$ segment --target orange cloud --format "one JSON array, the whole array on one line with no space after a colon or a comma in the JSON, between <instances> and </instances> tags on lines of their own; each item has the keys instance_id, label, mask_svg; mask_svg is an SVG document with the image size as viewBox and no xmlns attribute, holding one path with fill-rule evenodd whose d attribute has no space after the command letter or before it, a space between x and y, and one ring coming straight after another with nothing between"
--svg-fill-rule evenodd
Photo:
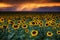
<instances>
[{"instance_id":1,"label":"orange cloud","mask_svg":"<svg viewBox=\"0 0 60 40\"><path fill-rule=\"evenodd\" d=\"M60 6L60 3L27 3L23 4L20 4L17 8L16 10L19 11L29 11L35 8L44 7L51 7L56 6Z\"/></svg>"},{"instance_id":2,"label":"orange cloud","mask_svg":"<svg viewBox=\"0 0 60 40\"><path fill-rule=\"evenodd\" d=\"M29 3L17 4L10 4L4 3L0 3L0 9L11 7L15 8L14 7L16 8L16 11L30 11L36 8L45 7L49 7L60 6L60 3Z\"/></svg>"},{"instance_id":3,"label":"orange cloud","mask_svg":"<svg viewBox=\"0 0 60 40\"><path fill-rule=\"evenodd\" d=\"M12 7L12 5L11 4L1 3L0 4L0 8Z\"/></svg>"}]
</instances>

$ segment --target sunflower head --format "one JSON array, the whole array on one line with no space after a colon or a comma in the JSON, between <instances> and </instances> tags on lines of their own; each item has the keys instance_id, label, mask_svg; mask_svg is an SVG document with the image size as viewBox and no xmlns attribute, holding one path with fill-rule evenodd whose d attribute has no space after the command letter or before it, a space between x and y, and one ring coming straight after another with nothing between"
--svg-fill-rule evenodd
<instances>
[{"instance_id":1,"label":"sunflower head","mask_svg":"<svg viewBox=\"0 0 60 40\"><path fill-rule=\"evenodd\" d=\"M60 27L60 23L59 24L58 22L57 27Z\"/></svg>"},{"instance_id":2,"label":"sunflower head","mask_svg":"<svg viewBox=\"0 0 60 40\"><path fill-rule=\"evenodd\" d=\"M32 25L37 25L36 21L30 21L29 24Z\"/></svg>"},{"instance_id":3,"label":"sunflower head","mask_svg":"<svg viewBox=\"0 0 60 40\"><path fill-rule=\"evenodd\" d=\"M9 27L6 25L1 26L5 29L7 29Z\"/></svg>"},{"instance_id":4,"label":"sunflower head","mask_svg":"<svg viewBox=\"0 0 60 40\"><path fill-rule=\"evenodd\" d=\"M8 24L14 24L14 22L12 20L8 19Z\"/></svg>"},{"instance_id":5,"label":"sunflower head","mask_svg":"<svg viewBox=\"0 0 60 40\"><path fill-rule=\"evenodd\" d=\"M48 21L51 19L48 17L46 17L45 20Z\"/></svg>"},{"instance_id":6,"label":"sunflower head","mask_svg":"<svg viewBox=\"0 0 60 40\"><path fill-rule=\"evenodd\" d=\"M48 31L47 34L47 36L51 37L52 35L53 37L53 33Z\"/></svg>"},{"instance_id":7,"label":"sunflower head","mask_svg":"<svg viewBox=\"0 0 60 40\"><path fill-rule=\"evenodd\" d=\"M4 18L0 18L0 22L4 22Z\"/></svg>"},{"instance_id":8,"label":"sunflower head","mask_svg":"<svg viewBox=\"0 0 60 40\"><path fill-rule=\"evenodd\" d=\"M15 29L19 29L20 27L20 25L17 25L16 24L12 25L12 28Z\"/></svg>"},{"instance_id":9,"label":"sunflower head","mask_svg":"<svg viewBox=\"0 0 60 40\"><path fill-rule=\"evenodd\" d=\"M18 20L18 24L20 25L21 24L21 20Z\"/></svg>"},{"instance_id":10,"label":"sunflower head","mask_svg":"<svg viewBox=\"0 0 60 40\"><path fill-rule=\"evenodd\" d=\"M29 27L25 24L23 24L22 27L23 29L27 29L25 28Z\"/></svg>"},{"instance_id":11,"label":"sunflower head","mask_svg":"<svg viewBox=\"0 0 60 40\"><path fill-rule=\"evenodd\" d=\"M32 36L37 36L38 35L38 31L36 30L32 30L31 35Z\"/></svg>"},{"instance_id":12,"label":"sunflower head","mask_svg":"<svg viewBox=\"0 0 60 40\"><path fill-rule=\"evenodd\" d=\"M60 30L57 30L57 34L59 34L60 36Z\"/></svg>"},{"instance_id":13,"label":"sunflower head","mask_svg":"<svg viewBox=\"0 0 60 40\"><path fill-rule=\"evenodd\" d=\"M41 27L43 26L43 22L41 20L39 23L40 28Z\"/></svg>"},{"instance_id":14,"label":"sunflower head","mask_svg":"<svg viewBox=\"0 0 60 40\"><path fill-rule=\"evenodd\" d=\"M29 29L26 29L25 32L28 33L29 31Z\"/></svg>"},{"instance_id":15,"label":"sunflower head","mask_svg":"<svg viewBox=\"0 0 60 40\"><path fill-rule=\"evenodd\" d=\"M43 22L42 21L38 19L36 22L38 26L39 25L41 28L43 26Z\"/></svg>"},{"instance_id":16,"label":"sunflower head","mask_svg":"<svg viewBox=\"0 0 60 40\"><path fill-rule=\"evenodd\" d=\"M46 27L50 26L50 23L46 22Z\"/></svg>"}]
</instances>

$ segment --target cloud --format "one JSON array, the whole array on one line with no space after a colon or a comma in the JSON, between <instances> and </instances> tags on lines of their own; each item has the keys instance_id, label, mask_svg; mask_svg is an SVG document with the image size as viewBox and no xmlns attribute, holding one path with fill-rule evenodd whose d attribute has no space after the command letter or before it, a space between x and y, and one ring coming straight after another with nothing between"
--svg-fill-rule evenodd
<instances>
[{"instance_id":1,"label":"cloud","mask_svg":"<svg viewBox=\"0 0 60 40\"><path fill-rule=\"evenodd\" d=\"M43 7L49 7L60 6L60 3L28 3L19 5L18 6L16 9L18 11L29 11L36 8Z\"/></svg>"},{"instance_id":2,"label":"cloud","mask_svg":"<svg viewBox=\"0 0 60 40\"><path fill-rule=\"evenodd\" d=\"M30 11L36 8L43 7L51 7L56 6L60 6L60 2L59 4L60 0L0 0L0 9L3 10L9 10L10 12L10 8L12 11L13 9L17 11ZM56 4L56 2L57 2L57 3Z\"/></svg>"},{"instance_id":3,"label":"cloud","mask_svg":"<svg viewBox=\"0 0 60 40\"><path fill-rule=\"evenodd\" d=\"M38 11L41 12L39 11L44 12L59 12L60 11L60 7L58 6L55 6L51 7L42 7L36 8L30 11Z\"/></svg>"},{"instance_id":4,"label":"cloud","mask_svg":"<svg viewBox=\"0 0 60 40\"><path fill-rule=\"evenodd\" d=\"M8 8L4 8L0 9L0 11L16 11L16 8L12 7L6 7Z\"/></svg>"},{"instance_id":5,"label":"cloud","mask_svg":"<svg viewBox=\"0 0 60 40\"><path fill-rule=\"evenodd\" d=\"M52 2L60 2L60 0L52 0Z\"/></svg>"},{"instance_id":6,"label":"cloud","mask_svg":"<svg viewBox=\"0 0 60 40\"><path fill-rule=\"evenodd\" d=\"M40 3L51 2L60 2L60 0L0 0L0 2L8 3L10 4L14 4L21 3L19 4L24 3Z\"/></svg>"},{"instance_id":7,"label":"cloud","mask_svg":"<svg viewBox=\"0 0 60 40\"><path fill-rule=\"evenodd\" d=\"M0 3L0 8L11 7L14 5L4 3Z\"/></svg>"}]
</instances>

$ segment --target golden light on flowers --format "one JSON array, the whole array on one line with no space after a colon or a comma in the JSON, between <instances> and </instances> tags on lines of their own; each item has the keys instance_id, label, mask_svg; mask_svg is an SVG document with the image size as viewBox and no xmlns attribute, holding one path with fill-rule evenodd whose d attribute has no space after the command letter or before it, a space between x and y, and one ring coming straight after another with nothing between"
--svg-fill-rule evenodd
<instances>
[{"instance_id":1,"label":"golden light on flowers","mask_svg":"<svg viewBox=\"0 0 60 40\"><path fill-rule=\"evenodd\" d=\"M60 34L60 30L57 30L57 34Z\"/></svg>"},{"instance_id":2,"label":"golden light on flowers","mask_svg":"<svg viewBox=\"0 0 60 40\"><path fill-rule=\"evenodd\" d=\"M24 24L22 26L23 30L24 29L28 28L28 25Z\"/></svg>"},{"instance_id":3,"label":"golden light on flowers","mask_svg":"<svg viewBox=\"0 0 60 40\"><path fill-rule=\"evenodd\" d=\"M37 36L38 34L38 30L32 30L31 35L32 36Z\"/></svg>"},{"instance_id":4,"label":"golden light on flowers","mask_svg":"<svg viewBox=\"0 0 60 40\"><path fill-rule=\"evenodd\" d=\"M47 36L51 37L52 35L53 37L53 33L48 31L47 34Z\"/></svg>"},{"instance_id":5,"label":"golden light on flowers","mask_svg":"<svg viewBox=\"0 0 60 40\"><path fill-rule=\"evenodd\" d=\"M17 25L16 24L12 25L12 28L15 29L19 29L20 27L20 25Z\"/></svg>"},{"instance_id":6,"label":"golden light on flowers","mask_svg":"<svg viewBox=\"0 0 60 40\"><path fill-rule=\"evenodd\" d=\"M12 7L12 5L4 3L0 3L0 8Z\"/></svg>"}]
</instances>

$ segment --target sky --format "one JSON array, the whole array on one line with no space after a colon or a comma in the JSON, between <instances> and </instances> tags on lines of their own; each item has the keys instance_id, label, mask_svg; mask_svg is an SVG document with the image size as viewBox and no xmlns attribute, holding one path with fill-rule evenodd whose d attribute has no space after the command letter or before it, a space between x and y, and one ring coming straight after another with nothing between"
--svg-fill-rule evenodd
<instances>
[{"instance_id":1,"label":"sky","mask_svg":"<svg viewBox=\"0 0 60 40\"><path fill-rule=\"evenodd\" d=\"M0 0L0 11L43 11L41 12L46 11L60 11L60 0Z\"/></svg>"}]
</instances>

